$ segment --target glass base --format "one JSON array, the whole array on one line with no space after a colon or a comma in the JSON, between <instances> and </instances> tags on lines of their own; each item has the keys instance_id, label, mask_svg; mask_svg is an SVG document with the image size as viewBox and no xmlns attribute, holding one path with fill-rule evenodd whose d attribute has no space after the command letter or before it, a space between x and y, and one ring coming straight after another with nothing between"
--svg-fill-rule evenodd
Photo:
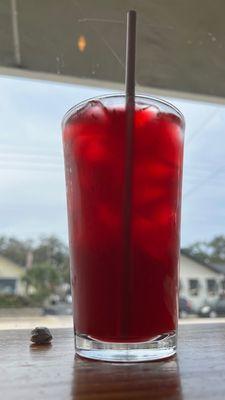
<instances>
[{"instance_id":1,"label":"glass base","mask_svg":"<svg viewBox=\"0 0 225 400\"><path fill-rule=\"evenodd\" d=\"M75 335L75 341L76 353L82 357L111 362L135 362L152 361L170 357L176 353L176 332L174 331L158 336L150 341L131 343L125 343L105 342L97 340L85 335Z\"/></svg>"}]
</instances>

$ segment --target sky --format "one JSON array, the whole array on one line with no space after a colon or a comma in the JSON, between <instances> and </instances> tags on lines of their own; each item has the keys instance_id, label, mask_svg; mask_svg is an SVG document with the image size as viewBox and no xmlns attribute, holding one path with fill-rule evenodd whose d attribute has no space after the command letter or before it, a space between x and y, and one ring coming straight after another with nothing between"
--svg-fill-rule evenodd
<instances>
[{"instance_id":1,"label":"sky","mask_svg":"<svg viewBox=\"0 0 225 400\"><path fill-rule=\"evenodd\" d=\"M22 239L31 238L35 239L42 235L54 234L67 243L67 222L63 159L61 137L61 120L66 111L75 104L90 97L112 92L112 89L93 88L75 85L1 76L0 81L0 113L1 117L0 128L0 235L14 236ZM224 183L225 175L225 106L220 105L169 98L169 100L181 110L186 119L183 195L181 234L181 247L187 246L196 241L210 240L214 235L225 234L225 187Z\"/></svg>"}]
</instances>

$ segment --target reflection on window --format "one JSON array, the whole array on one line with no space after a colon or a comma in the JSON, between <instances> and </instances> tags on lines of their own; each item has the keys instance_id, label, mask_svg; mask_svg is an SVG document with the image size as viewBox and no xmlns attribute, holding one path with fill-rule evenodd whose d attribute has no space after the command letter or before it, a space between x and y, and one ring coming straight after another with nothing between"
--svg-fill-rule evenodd
<instances>
[{"instance_id":1,"label":"reflection on window","mask_svg":"<svg viewBox=\"0 0 225 400\"><path fill-rule=\"evenodd\" d=\"M189 292L191 296L196 296L199 294L200 284L199 286L199 281L196 279L190 279L189 282Z\"/></svg>"},{"instance_id":2,"label":"reflection on window","mask_svg":"<svg viewBox=\"0 0 225 400\"><path fill-rule=\"evenodd\" d=\"M207 282L207 291L209 296L213 296L217 294L218 294L218 285L215 279L208 279Z\"/></svg>"}]
</instances>

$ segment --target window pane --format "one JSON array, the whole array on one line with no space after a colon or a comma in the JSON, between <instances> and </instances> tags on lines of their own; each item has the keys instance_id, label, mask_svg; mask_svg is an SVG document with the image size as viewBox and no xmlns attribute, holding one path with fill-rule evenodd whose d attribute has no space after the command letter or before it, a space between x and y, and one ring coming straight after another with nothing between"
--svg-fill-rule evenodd
<instances>
[{"instance_id":1,"label":"window pane","mask_svg":"<svg viewBox=\"0 0 225 400\"><path fill-rule=\"evenodd\" d=\"M195 296L197 296L199 292L199 281L196 279L190 279L189 282L189 291L190 295Z\"/></svg>"},{"instance_id":2,"label":"window pane","mask_svg":"<svg viewBox=\"0 0 225 400\"><path fill-rule=\"evenodd\" d=\"M208 279L207 282L207 289L208 295L216 295L218 292L218 285L215 279Z\"/></svg>"},{"instance_id":3,"label":"window pane","mask_svg":"<svg viewBox=\"0 0 225 400\"><path fill-rule=\"evenodd\" d=\"M8 293L10 294L15 292L16 284L16 280L14 279L1 278L0 281L0 293Z\"/></svg>"}]
</instances>

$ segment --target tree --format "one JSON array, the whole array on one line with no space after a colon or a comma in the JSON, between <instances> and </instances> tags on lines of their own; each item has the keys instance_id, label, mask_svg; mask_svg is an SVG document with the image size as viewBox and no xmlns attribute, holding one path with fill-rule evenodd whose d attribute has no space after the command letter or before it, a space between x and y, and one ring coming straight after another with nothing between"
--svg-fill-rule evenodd
<instances>
[{"instance_id":1,"label":"tree","mask_svg":"<svg viewBox=\"0 0 225 400\"><path fill-rule=\"evenodd\" d=\"M68 283L70 282L69 259L69 254L68 247L61 241L57 237L53 236L44 236L40 238L37 242L30 240L20 240L13 237L0 236L0 254L8 258L18 264L24 267L26 266L30 267L33 259L33 264L38 264L47 263L53 265L60 274L63 281Z\"/></svg>"},{"instance_id":2,"label":"tree","mask_svg":"<svg viewBox=\"0 0 225 400\"><path fill-rule=\"evenodd\" d=\"M34 263L41 263L46 262L55 265L61 276L63 282L71 283L70 282L69 257L68 247L63 244L58 238L54 236L48 237L42 237L39 243L36 247L33 252L34 259Z\"/></svg>"},{"instance_id":3,"label":"tree","mask_svg":"<svg viewBox=\"0 0 225 400\"><path fill-rule=\"evenodd\" d=\"M4 256L8 258L18 264L22 266L26 265L27 254L32 248L33 242L30 240L21 241L13 237L9 237L1 236L0 239L0 253Z\"/></svg>"},{"instance_id":4,"label":"tree","mask_svg":"<svg viewBox=\"0 0 225 400\"><path fill-rule=\"evenodd\" d=\"M184 249L187 254L194 257L201 262L212 263L225 263L225 236L221 235L214 237L211 241L205 242L196 242L194 243L190 246L188 248Z\"/></svg>"},{"instance_id":5,"label":"tree","mask_svg":"<svg viewBox=\"0 0 225 400\"><path fill-rule=\"evenodd\" d=\"M68 249L58 238L54 236L49 236L51 237L41 237L38 244L35 248L33 252L34 258L34 262L38 262L38 263L47 261L49 262L53 262L59 265L65 261L65 257L69 258L68 257Z\"/></svg>"},{"instance_id":6,"label":"tree","mask_svg":"<svg viewBox=\"0 0 225 400\"><path fill-rule=\"evenodd\" d=\"M60 284L61 280L60 274L58 270L55 265L46 263L41 263L39 264L34 264L31 269L27 270L24 275L23 280L28 286L28 288L31 287L35 288L39 296L44 299L50 294L55 293L57 286Z\"/></svg>"},{"instance_id":7,"label":"tree","mask_svg":"<svg viewBox=\"0 0 225 400\"><path fill-rule=\"evenodd\" d=\"M221 263L225 262L225 236L219 235L221 236L217 236L208 243L211 253L211 257L210 255L211 260L215 263Z\"/></svg>"}]
</instances>

